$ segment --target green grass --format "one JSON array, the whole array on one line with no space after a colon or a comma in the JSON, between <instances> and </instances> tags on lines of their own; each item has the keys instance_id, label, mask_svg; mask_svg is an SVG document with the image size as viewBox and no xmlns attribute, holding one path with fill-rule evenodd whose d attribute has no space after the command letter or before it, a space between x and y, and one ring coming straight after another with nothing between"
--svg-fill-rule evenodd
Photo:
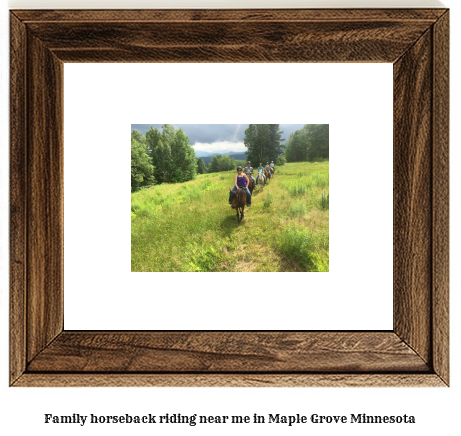
<instances>
[{"instance_id":1,"label":"green grass","mask_svg":"<svg viewBox=\"0 0 461 436\"><path fill-rule=\"evenodd\" d=\"M302 216L306 215L308 209L307 206L304 201L295 201L290 203L289 210L289 214L291 217Z\"/></svg>"},{"instance_id":2,"label":"green grass","mask_svg":"<svg viewBox=\"0 0 461 436\"><path fill-rule=\"evenodd\" d=\"M307 271L318 271L316 272L328 271L328 261L329 239L328 234L324 231L313 232L306 228L297 228L294 224L284 228L278 239L278 243L281 251L295 260L301 267Z\"/></svg>"},{"instance_id":3,"label":"green grass","mask_svg":"<svg viewBox=\"0 0 461 436\"><path fill-rule=\"evenodd\" d=\"M267 209L271 207L273 200L272 196L270 192L268 192L264 199L263 205L264 209Z\"/></svg>"},{"instance_id":4,"label":"green grass","mask_svg":"<svg viewBox=\"0 0 461 436\"><path fill-rule=\"evenodd\" d=\"M236 213L228 204L228 193L233 184L235 171L201 175L195 180L180 184L165 184L142 190L131 194L131 255L131 271L329 271L329 162L312 162L293 163L277 168L276 176L271 180L262 193L254 191L251 208L245 208L245 218L238 226ZM254 256L260 249L264 249L265 256Z\"/></svg>"},{"instance_id":5,"label":"green grass","mask_svg":"<svg viewBox=\"0 0 461 436\"><path fill-rule=\"evenodd\" d=\"M319 200L319 205L322 210L330 209L329 208L329 193L327 193L324 191L322 191L321 196Z\"/></svg>"}]
</instances>

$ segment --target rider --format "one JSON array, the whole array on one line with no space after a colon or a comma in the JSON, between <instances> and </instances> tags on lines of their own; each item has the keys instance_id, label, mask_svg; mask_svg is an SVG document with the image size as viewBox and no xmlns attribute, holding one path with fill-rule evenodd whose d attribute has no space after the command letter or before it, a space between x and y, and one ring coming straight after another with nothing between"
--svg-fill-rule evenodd
<instances>
[{"instance_id":1,"label":"rider","mask_svg":"<svg viewBox=\"0 0 461 436\"><path fill-rule=\"evenodd\" d=\"M274 168L274 172L275 170L275 168L274 161L271 161L270 167Z\"/></svg>"},{"instance_id":2,"label":"rider","mask_svg":"<svg viewBox=\"0 0 461 436\"><path fill-rule=\"evenodd\" d=\"M259 177L261 174L263 178L264 176L264 183L266 183L266 178L264 174L264 166L263 168L262 163L260 163L258 169L257 168L258 174L256 180L256 184L257 182Z\"/></svg>"},{"instance_id":3,"label":"rider","mask_svg":"<svg viewBox=\"0 0 461 436\"><path fill-rule=\"evenodd\" d=\"M250 160L247 164L247 167L243 170L246 175L251 179L253 183L253 187L255 187L256 183L255 180L252 175L254 171L252 167L251 168L251 164Z\"/></svg>"},{"instance_id":4,"label":"rider","mask_svg":"<svg viewBox=\"0 0 461 436\"><path fill-rule=\"evenodd\" d=\"M238 165L237 170L237 174L235 177L235 181L234 186L231 191L235 191L240 187L244 188L246 191L247 207L251 206L251 194L247 187L249 182L249 180L247 176L243 173L242 172L242 167ZM231 194L229 194L229 204L233 204L231 202Z\"/></svg>"},{"instance_id":5,"label":"rider","mask_svg":"<svg viewBox=\"0 0 461 436\"><path fill-rule=\"evenodd\" d=\"M267 171L269 175L269 178L271 178L271 175L269 162L266 162L266 164L265 168Z\"/></svg>"}]
</instances>

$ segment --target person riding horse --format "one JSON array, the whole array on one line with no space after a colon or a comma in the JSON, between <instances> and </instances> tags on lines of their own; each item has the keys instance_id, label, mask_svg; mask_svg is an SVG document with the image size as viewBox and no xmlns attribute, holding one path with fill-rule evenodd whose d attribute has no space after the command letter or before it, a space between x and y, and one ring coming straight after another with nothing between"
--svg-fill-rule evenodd
<instances>
[{"instance_id":1,"label":"person riding horse","mask_svg":"<svg viewBox=\"0 0 461 436\"><path fill-rule=\"evenodd\" d=\"M237 170L237 174L235 177L235 182L233 187L231 191L237 191L239 187L240 188L245 189L247 197L247 207L251 207L251 194L249 190L248 189L249 179L246 174L242 173L242 167L238 165ZM231 199L231 192L229 195L229 204L232 204Z\"/></svg>"},{"instance_id":2,"label":"person riding horse","mask_svg":"<svg viewBox=\"0 0 461 436\"><path fill-rule=\"evenodd\" d=\"M264 174L264 166L263 168L262 163L260 163L258 169L257 168L258 174L256 180L256 185L258 182L258 180L261 175L264 179L264 183L266 183L266 178Z\"/></svg>"},{"instance_id":3,"label":"person riding horse","mask_svg":"<svg viewBox=\"0 0 461 436\"><path fill-rule=\"evenodd\" d=\"M254 171L252 167L251 168L251 164L250 160L247 164L247 168L246 166L244 170L243 170L246 175L252 180L253 184L253 188L255 187L256 183L256 182L252 175Z\"/></svg>"},{"instance_id":4,"label":"person riding horse","mask_svg":"<svg viewBox=\"0 0 461 436\"><path fill-rule=\"evenodd\" d=\"M269 178L271 178L271 174L269 162L267 162L265 168L269 176Z\"/></svg>"}]
</instances>

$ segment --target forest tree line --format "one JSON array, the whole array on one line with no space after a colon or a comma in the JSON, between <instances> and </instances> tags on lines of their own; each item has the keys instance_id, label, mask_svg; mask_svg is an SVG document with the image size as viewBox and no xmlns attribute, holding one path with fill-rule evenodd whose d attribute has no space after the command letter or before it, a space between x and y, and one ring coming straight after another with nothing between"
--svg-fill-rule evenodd
<instances>
[{"instance_id":1,"label":"forest tree line","mask_svg":"<svg viewBox=\"0 0 461 436\"><path fill-rule=\"evenodd\" d=\"M189 144L189 139L181 128L176 130L172 125L164 124L161 131L151 126L144 137L139 131L134 130L131 135L131 187L133 192L143 186L164 183L180 183L197 178L198 166L194 150Z\"/></svg>"},{"instance_id":2,"label":"forest tree line","mask_svg":"<svg viewBox=\"0 0 461 436\"><path fill-rule=\"evenodd\" d=\"M280 125L276 124L250 124L245 131L244 143L247 148L247 156L254 166L259 164L274 161L276 165L282 165L287 162L311 161L329 159L329 124L307 124L301 129L290 134L287 140L281 138L283 131L280 131ZM281 144L283 140L286 144Z\"/></svg>"},{"instance_id":3,"label":"forest tree line","mask_svg":"<svg viewBox=\"0 0 461 436\"><path fill-rule=\"evenodd\" d=\"M246 166L246 161L237 160L227 155L214 155L207 167L202 158L196 158L194 149L189 144L189 139L181 128L176 130L172 125L164 124L161 131L151 126L144 136L137 130L132 131L131 138L131 187L133 192L144 186L163 183L180 183L194 179L199 174L233 170L238 165ZM329 159L329 124L306 124L303 128L292 133L286 141L282 137L283 132L278 124L250 124L245 131L244 144L246 149L247 160L251 161L254 168L263 163L274 161L278 166L289 162L311 161Z\"/></svg>"},{"instance_id":4,"label":"forest tree line","mask_svg":"<svg viewBox=\"0 0 461 436\"><path fill-rule=\"evenodd\" d=\"M285 155L287 162L313 161L318 160L329 159L329 124L306 124L302 129L298 130L291 134L285 144Z\"/></svg>"}]
</instances>

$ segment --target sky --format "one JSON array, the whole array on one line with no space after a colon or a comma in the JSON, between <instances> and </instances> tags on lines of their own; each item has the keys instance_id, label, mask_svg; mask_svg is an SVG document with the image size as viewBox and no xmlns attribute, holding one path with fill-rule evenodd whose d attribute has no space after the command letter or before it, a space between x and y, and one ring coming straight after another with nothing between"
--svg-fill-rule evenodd
<instances>
[{"instance_id":1,"label":"sky","mask_svg":"<svg viewBox=\"0 0 461 436\"><path fill-rule=\"evenodd\" d=\"M246 151L243 141L245 135L245 131L250 124L171 124L177 129L181 126L190 141L190 145L194 148L196 152L207 152L211 153L222 152L242 152ZM282 139L288 139L290 133L302 128L305 124L280 124L280 130L283 132ZM136 130L140 131L143 135L152 126L161 130L161 124L131 124L131 131Z\"/></svg>"}]
</instances>

